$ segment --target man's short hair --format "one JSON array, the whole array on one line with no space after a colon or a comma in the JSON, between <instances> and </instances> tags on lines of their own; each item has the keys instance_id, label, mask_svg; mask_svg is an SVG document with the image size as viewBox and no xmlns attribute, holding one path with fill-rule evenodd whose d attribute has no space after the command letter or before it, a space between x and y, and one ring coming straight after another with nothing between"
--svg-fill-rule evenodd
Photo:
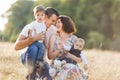
<instances>
[{"instance_id":1,"label":"man's short hair","mask_svg":"<svg viewBox=\"0 0 120 80\"><path fill-rule=\"evenodd\" d=\"M47 7L46 9L45 7L45 13L48 17L48 18L52 16L54 13L56 16L60 16L59 15L58 11L51 7Z\"/></svg>"}]
</instances>

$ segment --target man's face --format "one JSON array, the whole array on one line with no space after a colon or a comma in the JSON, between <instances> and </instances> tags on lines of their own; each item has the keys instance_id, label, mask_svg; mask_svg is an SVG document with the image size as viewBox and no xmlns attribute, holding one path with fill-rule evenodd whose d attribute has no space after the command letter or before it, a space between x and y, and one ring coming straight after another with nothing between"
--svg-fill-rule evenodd
<instances>
[{"instance_id":1,"label":"man's face","mask_svg":"<svg viewBox=\"0 0 120 80\"><path fill-rule=\"evenodd\" d=\"M45 16L45 20L47 28L49 28L51 25L55 25L56 22L58 17L54 14L52 16L48 18L49 17Z\"/></svg>"}]
</instances>

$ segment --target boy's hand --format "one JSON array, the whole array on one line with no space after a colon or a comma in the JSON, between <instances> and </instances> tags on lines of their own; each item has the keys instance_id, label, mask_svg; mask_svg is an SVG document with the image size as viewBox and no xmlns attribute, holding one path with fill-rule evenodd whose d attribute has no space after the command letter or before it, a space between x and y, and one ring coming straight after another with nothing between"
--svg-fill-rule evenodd
<instances>
[{"instance_id":1,"label":"boy's hand","mask_svg":"<svg viewBox=\"0 0 120 80\"><path fill-rule=\"evenodd\" d=\"M44 40L45 38L45 33L44 32L36 33L36 29L34 29L34 31L33 31L30 29L29 28L28 34L28 38L33 41ZM32 31L33 33L34 32L34 35L32 35Z\"/></svg>"},{"instance_id":2,"label":"boy's hand","mask_svg":"<svg viewBox=\"0 0 120 80\"><path fill-rule=\"evenodd\" d=\"M34 32L33 36L34 35L38 34L36 33L36 29L35 28L33 34Z\"/></svg>"},{"instance_id":3,"label":"boy's hand","mask_svg":"<svg viewBox=\"0 0 120 80\"><path fill-rule=\"evenodd\" d=\"M33 36L30 35L32 34L32 30L30 28L28 31L28 38Z\"/></svg>"}]
</instances>

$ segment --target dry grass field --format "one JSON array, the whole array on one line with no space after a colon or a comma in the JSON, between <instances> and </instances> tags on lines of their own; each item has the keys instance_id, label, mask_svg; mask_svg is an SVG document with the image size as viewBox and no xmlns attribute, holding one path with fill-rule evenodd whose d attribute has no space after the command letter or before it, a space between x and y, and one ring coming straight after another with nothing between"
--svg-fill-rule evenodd
<instances>
[{"instance_id":1,"label":"dry grass field","mask_svg":"<svg viewBox=\"0 0 120 80\"><path fill-rule=\"evenodd\" d=\"M84 51L89 62L89 79L92 80L120 80L120 52L107 51L95 50L86 50ZM26 69L25 68L20 62L19 55L19 51L15 51L13 48L14 44L13 43L1 42L0 43L0 80L25 80Z\"/></svg>"}]
</instances>

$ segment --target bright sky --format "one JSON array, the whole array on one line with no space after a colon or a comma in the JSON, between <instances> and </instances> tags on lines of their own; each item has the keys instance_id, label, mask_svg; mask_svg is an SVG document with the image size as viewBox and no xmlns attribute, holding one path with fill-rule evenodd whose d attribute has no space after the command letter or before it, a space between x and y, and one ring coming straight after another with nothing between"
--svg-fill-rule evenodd
<instances>
[{"instance_id":1,"label":"bright sky","mask_svg":"<svg viewBox=\"0 0 120 80\"><path fill-rule=\"evenodd\" d=\"M10 8L11 4L12 4L16 1L18 0L1 0L0 3L0 15L1 17L1 14L5 13L5 11L6 11ZM0 30L3 30L4 28L4 24L8 21L4 19L3 19L0 17Z\"/></svg>"}]
</instances>

